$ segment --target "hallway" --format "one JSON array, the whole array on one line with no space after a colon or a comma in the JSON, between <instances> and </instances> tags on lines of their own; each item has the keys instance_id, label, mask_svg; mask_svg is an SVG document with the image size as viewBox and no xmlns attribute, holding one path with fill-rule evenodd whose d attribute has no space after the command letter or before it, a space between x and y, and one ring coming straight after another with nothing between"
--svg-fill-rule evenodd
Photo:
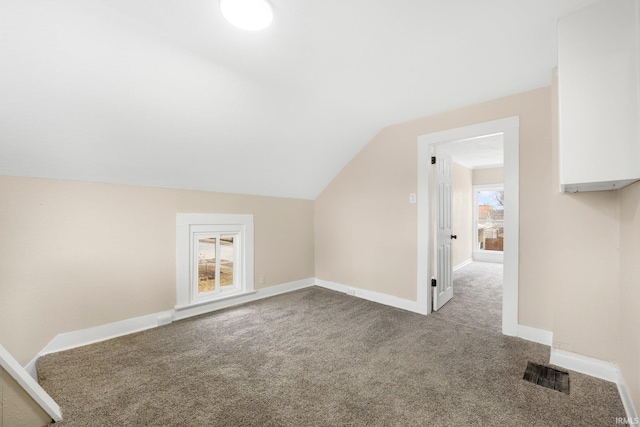
<instances>
[{"instance_id":1,"label":"hallway","mask_svg":"<svg viewBox=\"0 0 640 427\"><path fill-rule=\"evenodd\" d=\"M485 330L490 332L501 333L502 329L502 301L503 265L495 263L474 262L454 272L453 276L454 298L434 314L445 320L471 327Z\"/></svg>"}]
</instances>

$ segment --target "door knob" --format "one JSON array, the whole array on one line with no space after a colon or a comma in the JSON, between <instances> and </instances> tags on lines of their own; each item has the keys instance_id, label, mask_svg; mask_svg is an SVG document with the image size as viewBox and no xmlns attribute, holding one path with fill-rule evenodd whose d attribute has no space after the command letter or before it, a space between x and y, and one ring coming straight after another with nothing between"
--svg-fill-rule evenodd
<instances>
[{"instance_id":1,"label":"door knob","mask_svg":"<svg viewBox=\"0 0 640 427\"><path fill-rule=\"evenodd\" d=\"M457 235L451 235L451 239L457 239Z\"/></svg>"}]
</instances>

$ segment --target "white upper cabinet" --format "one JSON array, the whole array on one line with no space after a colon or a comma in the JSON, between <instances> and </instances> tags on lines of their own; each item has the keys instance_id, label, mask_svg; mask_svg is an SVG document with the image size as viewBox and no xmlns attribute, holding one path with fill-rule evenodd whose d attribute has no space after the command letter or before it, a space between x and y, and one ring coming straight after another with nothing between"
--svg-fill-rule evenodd
<instances>
[{"instance_id":1,"label":"white upper cabinet","mask_svg":"<svg viewBox=\"0 0 640 427\"><path fill-rule=\"evenodd\" d=\"M598 2L576 12L558 19L558 30L559 150L561 191L568 192L608 190L621 188L640 179L640 125L639 92L640 88L639 55L639 0L607 0Z\"/></svg>"}]
</instances>

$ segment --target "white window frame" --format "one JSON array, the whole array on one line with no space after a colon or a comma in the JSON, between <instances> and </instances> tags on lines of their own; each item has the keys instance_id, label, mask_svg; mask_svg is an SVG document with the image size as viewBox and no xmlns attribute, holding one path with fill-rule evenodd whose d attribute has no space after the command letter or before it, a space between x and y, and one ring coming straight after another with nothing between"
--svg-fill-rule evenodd
<instances>
[{"instance_id":1,"label":"white window frame","mask_svg":"<svg viewBox=\"0 0 640 427\"><path fill-rule=\"evenodd\" d=\"M504 251L496 251L478 250L478 224L480 221L478 218L479 214L478 203L478 198L479 192L486 191L504 191L504 184L487 184L485 185L475 185L472 187L473 195L473 238L474 242L473 253L473 259L476 261L500 263L503 263L504 259ZM502 222L504 226L504 220L496 220L492 222Z\"/></svg>"},{"instance_id":2,"label":"white window frame","mask_svg":"<svg viewBox=\"0 0 640 427\"><path fill-rule=\"evenodd\" d=\"M176 225L177 263L176 267L177 309L205 304L254 292L253 243L253 215L247 214L181 214L177 214ZM234 285L222 288L218 288L208 292L198 292L198 239L204 237L216 237L216 258L220 260L219 243L219 237L234 237ZM219 284L219 262L216 262L216 280Z\"/></svg>"},{"instance_id":3,"label":"white window frame","mask_svg":"<svg viewBox=\"0 0 640 427\"><path fill-rule=\"evenodd\" d=\"M237 293L241 291L241 287L244 265L242 254L242 232L239 231L237 225L195 225L191 227L191 235L190 239L191 251L190 261L191 265L190 284L190 294L192 302L207 301L219 297ZM199 292L198 288L199 284L199 257L196 255L199 251L199 238L216 238L215 288L211 291L207 292ZM219 287L220 279L221 258L220 239L226 237L233 237L233 285L223 287Z\"/></svg>"}]
</instances>

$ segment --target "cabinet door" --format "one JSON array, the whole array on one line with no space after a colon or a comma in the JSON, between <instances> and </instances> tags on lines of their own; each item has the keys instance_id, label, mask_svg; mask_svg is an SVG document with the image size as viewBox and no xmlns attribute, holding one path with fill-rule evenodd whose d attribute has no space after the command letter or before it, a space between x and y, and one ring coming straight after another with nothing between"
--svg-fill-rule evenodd
<instances>
[{"instance_id":1,"label":"cabinet door","mask_svg":"<svg viewBox=\"0 0 640 427\"><path fill-rule=\"evenodd\" d=\"M609 0L596 3L558 20L559 61L558 59L560 155L560 181L563 191L583 191L620 188L640 178L640 130L638 116L638 41L636 37L638 1L633 0Z\"/></svg>"}]
</instances>

